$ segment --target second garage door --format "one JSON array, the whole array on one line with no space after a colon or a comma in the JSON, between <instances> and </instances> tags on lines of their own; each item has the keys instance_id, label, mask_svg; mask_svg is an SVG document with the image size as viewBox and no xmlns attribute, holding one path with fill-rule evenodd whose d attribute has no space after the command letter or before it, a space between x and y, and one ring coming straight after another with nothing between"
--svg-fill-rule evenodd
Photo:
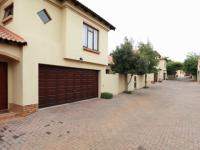
<instances>
[{"instance_id":1,"label":"second garage door","mask_svg":"<svg viewBox=\"0 0 200 150\"><path fill-rule=\"evenodd\" d=\"M62 104L67 103L74 102L91 98L95 98L98 97L98 71L94 70L79 69L62 67L45 65L39 65L39 107L45 107Z\"/></svg>"}]
</instances>

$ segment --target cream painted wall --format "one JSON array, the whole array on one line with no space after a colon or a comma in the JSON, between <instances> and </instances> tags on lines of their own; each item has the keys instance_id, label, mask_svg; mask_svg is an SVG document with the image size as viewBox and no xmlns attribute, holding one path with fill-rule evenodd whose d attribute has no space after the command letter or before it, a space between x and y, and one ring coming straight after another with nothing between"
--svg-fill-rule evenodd
<instances>
[{"instance_id":1,"label":"cream painted wall","mask_svg":"<svg viewBox=\"0 0 200 150\"><path fill-rule=\"evenodd\" d=\"M134 75L131 81L131 83L129 85L129 90L132 91L138 89L140 89L144 87L145 85L145 75ZM154 76L154 74L148 74L147 77L147 85L150 85L153 80ZM136 77L136 89L134 87L134 76ZM129 78L130 80L130 75Z\"/></svg>"},{"instance_id":2,"label":"cream painted wall","mask_svg":"<svg viewBox=\"0 0 200 150\"><path fill-rule=\"evenodd\" d=\"M164 73L166 73L166 79L167 77L167 67L166 69L167 61L164 59L160 59L160 61L158 67L159 71L158 72L158 80L161 81L164 79Z\"/></svg>"},{"instance_id":3,"label":"cream painted wall","mask_svg":"<svg viewBox=\"0 0 200 150\"><path fill-rule=\"evenodd\" d=\"M154 73L150 73L152 74L148 74L147 79L149 85L151 83L154 82Z\"/></svg>"},{"instance_id":4,"label":"cream painted wall","mask_svg":"<svg viewBox=\"0 0 200 150\"><path fill-rule=\"evenodd\" d=\"M3 55L11 58L17 61L20 61L22 53L22 48L11 45L6 44L2 44L1 42L0 47L0 55Z\"/></svg>"},{"instance_id":5,"label":"cream painted wall","mask_svg":"<svg viewBox=\"0 0 200 150\"><path fill-rule=\"evenodd\" d=\"M22 105L22 63L21 63L18 61L16 61L7 57L0 57L0 62L7 62L8 64L8 104L13 103L17 104Z\"/></svg>"},{"instance_id":6,"label":"cream painted wall","mask_svg":"<svg viewBox=\"0 0 200 150\"><path fill-rule=\"evenodd\" d=\"M129 81L131 82L129 83L129 86L128 86L128 91L134 91L136 89L134 88L134 77L136 76L137 77L136 75L133 75L132 79L131 79L131 75L128 75L128 79L127 80L128 80L128 83ZM130 81L131 80L131 81Z\"/></svg>"},{"instance_id":7,"label":"cream painted wall","mask_svg":"<svg viewBox=\"0 0 200 150\"><path fill-rule=\"evenodd\" d=\"M125 87L126 83L125 78L125 76L120 74L106 74L103 79L103 91L101 92L109 92L114 94L115 95L119 94L125 91L126 88ZM134 75L129 85L128 90L131 91L135 91L133 90L139 89L143 88L145 85L145 76L143 75ZM147 85L150 85L153 80L153 75L155 74L148 74L147 79ZM134 87L134 76L136 76L136 81L137 85L136 89ZM130 78L130 74L128 77L128 82Z\"/></svg>"},{"instance_id":8,"label":"cream painted wall","mask_svg":"<svg viewBox=\"0 0 200 150\"><path fill-rule=\"evenodd\" d=\"M145 75L141 75L139 76L138 74L137 79L137 89L143 88L145 85Z\"/></svg>"},{"instance_id":9,"label":"cream painted wall","mask_svg":"<svg viewBox=\"0 0 200 150\"><path fill-rule=\"evenodd\" d=\"M14 19L12 23L6 25L6 28L10 29L24 38L28 42L28 46L24 46L22 54L22 59L21 63L17 64L13 64L14 77L17 73L17 79L20 75L22 80L17 80L13 77L13 88L18 90L13 91L13 102L21 105L38 104L38 64L47 64L61 66L90 69L99 70L99 94L104 88L103 83L105 76L105 70L107 63L107 45L108 35L107 30L98 25L91 21L86 19L82 16L74 12L69 8L61 8L56 6L49 3L45 0L39 0L35 1L31 0L15 0L15 5ZM95 54L83 51L82 47L83 27L83 22L86 22L96 28L100 31L99 43L100 55ZM53 20L46 24L41 21L37 14L37 12L45 8ZM82 56L85 62L75 61L73 60L78 60ZM15 86L14 85L18 85L18 88Z\"/></svg>"},{"instance_id":10,"label":"cream painted wall","mask_svg":"<svg viewBox=\"0 0 200 150\"><path fill-rule=\"evenodd\" d=\"M0 61L3 62L7 62L8 64L8 103L13 103L13 102L17 104L22 104L22 48L12 45L2 44L1 42L0 47Z\"/></svg>"},{"instance_id":11,"label":"cream painted wall","mask_svg":"<svg viewBox=\"0 0 200 150\"><path fill-rule=\"evenodd\" d=\"M89 17L83 13L78 12L71 7L67 6L62 8L48 2L48 0L14 0L14 18L12 22L5 26L7 28L21 36L27 41L28 45L24 47L22 51L20 51L15 47L11 47L7 45L3 48L0 44L0 53L5 51L15 56L20 59L20 63L11 63L9 70L12 80L9 79L9 88L11 102L22 105L38 104L38 64L45 64L69 67L82 68L97 70L99 70L99 94L104 91L105 71L107 63L107 59L108 33L108 29L90 17ZM99 49L100 53L99 55L84 51L82 47L83 39L83 22L85 22L99 30ZM42 9L46 9L53 20L48 23L44 25L36 13ZM2 18L4 8L13 1L9 0L0 6L0 18ZM81 56L85 60L82 62L78 61Z\"/></svg>"},{"instance_id":12,"label":"cream painted wall","mask_svg":"<svg viewBox=\"0 0 200 150\"><path fill-rule=\"evenodd\" d=\"M106 65L108 64L107 57L108 51L107 53L108 41L108 32L103 29L97 25L92 22L89 21L78 14L69 8L64 8L63 13L64 13L63 16L65 21L64 23L64 27L66 30L66 32L64 32L64 42L65 58L73 59L76 60L80 60L81 56L82 57L84 61L89 62ZM99 30L99 50L100 54L99 55L94 53L88 52L83 50L83 22L84 22Z\"/></svg>"},{"instance_id":13,"label":"cream painted wall","mask_svg":"<svg viewBox=\"0 0 200 150\"><path fill-rule=\"evenodd\" d=\"M120 82L124 82L121 80L120 81L119 74L106 74L103 82L103 87L104 87L102 92L109 92L115 95L119 94L120 92L120 88L119 90L120 84ZM123 92L125 89L124 87Z\"/></svg>"},{"instance_id":14,"label":"cream painted wall","mask_svg":"<svg viewBox=\"0 0 200 150\"><path fill-rule=\"evenodd\" d=\"M185 72L183 70L179 70L176 72L176 76L179 78L185 77Z\"/></svg>"},{"instance_id":15,"label":"cream painted wall","mask_svg":"<svg viewBox=\"0 0 200 150\"><path fill-rule=\"evenodd\" d=\"M2 26L2 22L4 15L4 8L5 8L13 2L15 0L3 0L0 4L0 23ZM14 24L12 21L11 23L6 26L13 29L14 29L13 23ZM17 7L14 7L14 12L17 10L15 8Z\"/></svg>"},{"instance_id":16,"label":"cream painted wall","mask_svg":"<svg viewBox=\"0 0 200 150\"><path fill-rule=\"evenodd\" d=\"M158 68L162 70L167 70L166 67L166 60L164 59L160 59L159 63Z\"/></svg>"},{"instance_id":17,"label":"cream painted wall","mask_svg":"<svg viewBox=\"0 0 200 150\"><path fill-rule=\"evenodd\" d=\"M119 93L121 93L125 91L126 87L126 83L125 76L120 74L119 75L119 82L118 80L119 85L118 90L119 88Z\"/></svg>"},{"instance_id":18,"label":"cream painted wall","mask_svg":"<svg viewBox=\"0 0 200 150\"><path fill-rule=\"evenodd\" d=\"M103 78L103 87L102 92L109 92L115 95L119 94L124 92L126 88L125 87L126 83L125 78L125 76L121 74L106 74Z\"/></svg>"},{"instance_id":19,"label":"cream painted wall","mask_svg":"<svg viewBox=\"0 0 200 150\"><path fill-rule=\"evenodd\" d=\"M2 4L1 2L0 5L0 25L3 25L4 26L2 22L4 15L4 9L9 5L12 3L14 4L14 13L13 18L11 22L5 25L6 28L9 29L14 32L19 34L20 36L20 28L22 28L18 25L20 25L19 23L21 20L19 18L21 14L20 13L19 9L21 9L21 4L17 3L21 1L22 0L3 0ZM31 0L27 0L29 1Z\"/></svg>"}]
</instances>

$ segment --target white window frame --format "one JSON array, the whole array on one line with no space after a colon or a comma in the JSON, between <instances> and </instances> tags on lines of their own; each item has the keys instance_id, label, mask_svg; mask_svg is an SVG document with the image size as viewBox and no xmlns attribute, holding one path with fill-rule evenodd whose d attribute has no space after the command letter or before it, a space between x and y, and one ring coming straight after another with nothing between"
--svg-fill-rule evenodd
<instances>
[{"instance_id":1,"label":"white window frame","mask_svg":"<svg viewBox=\"0 0 200 150\"><path fill-rule=\"evenodd\" d=\"M99 51L99 30L98 30L93 27L92 27L89 25L85 23L83 23L83 46L84 48L96 51ZM93 34L92 43L92 47L89 47L89 33L92 33ZM96 35L96 42L95 39L95 33Z\"/></svg>"}]
</instances>

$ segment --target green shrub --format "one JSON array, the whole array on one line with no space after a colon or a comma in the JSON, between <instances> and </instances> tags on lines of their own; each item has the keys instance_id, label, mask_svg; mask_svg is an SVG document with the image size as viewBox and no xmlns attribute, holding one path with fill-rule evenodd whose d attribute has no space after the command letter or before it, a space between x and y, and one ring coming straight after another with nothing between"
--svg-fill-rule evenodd
<instances>
[{"instance_id":1,"label":"green shrub","mask_svg":"<svg viewBox=\"0 0 200 150\"><path fill-rule=\"evenodd\" d=\"M101 98L104 99L112 99L113 98L113 94L112 93L104 92L105 93L101 93Z\"/></svg>"}]
</instances>

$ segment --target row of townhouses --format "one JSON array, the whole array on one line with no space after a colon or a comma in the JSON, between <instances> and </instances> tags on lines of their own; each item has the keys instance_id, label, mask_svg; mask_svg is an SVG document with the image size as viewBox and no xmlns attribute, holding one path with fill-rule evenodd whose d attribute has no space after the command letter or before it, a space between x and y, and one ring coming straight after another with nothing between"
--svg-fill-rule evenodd
<instances>
[{"instance_id":1,"label":"row of townhouses","mask_svg":"<svg viewBox=\"0 0 200 150\"><path fill-rule=\"evenodd\" d=\"M0 111L11 111L21 115L25 116L36 111L40 108L99 97L101 92L113 92L113 94L118 94L124 90L124 77L120 75L110 75L106 74L106 70L108 63L108 32L116 29L113 25L77 0L0 0L0 84ZM166 72L164 61L161 61L160 65L161 71L154 77L152 74L152 80L166 79ZM136 82L137 78L135 78L133 85L137 87Z\"/></svg>"}]
</instances>

